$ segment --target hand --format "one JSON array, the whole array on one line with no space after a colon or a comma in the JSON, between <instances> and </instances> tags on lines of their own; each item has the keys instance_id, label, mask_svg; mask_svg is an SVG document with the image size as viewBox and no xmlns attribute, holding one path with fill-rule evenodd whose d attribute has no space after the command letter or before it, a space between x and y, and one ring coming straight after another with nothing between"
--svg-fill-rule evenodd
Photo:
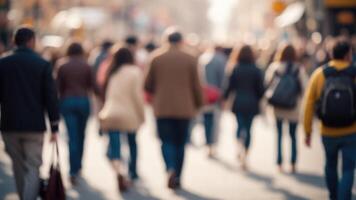
<instances>
[{"instance_id":1,"label":"hand","mask_svg":"<svg viewBox=\"0 0 356 200\"><path fill-rule=\"evenodd\" d=\"M308 133L305 139L305 145L310 148L311 146L311 135L309 134Z\"/></svg>"},{"instance_id":2,"label":"hand","mask_svg":"<svg viewBox=\"0 0 356 200\"><path fill-rule=\"evenodd\" d=\"M57 137L58 134L57 131L56 133L52 133L50 137L50 142L52 143L57 142L58 137L57 139L58 135Z\"/></svg>"}]
</instances>

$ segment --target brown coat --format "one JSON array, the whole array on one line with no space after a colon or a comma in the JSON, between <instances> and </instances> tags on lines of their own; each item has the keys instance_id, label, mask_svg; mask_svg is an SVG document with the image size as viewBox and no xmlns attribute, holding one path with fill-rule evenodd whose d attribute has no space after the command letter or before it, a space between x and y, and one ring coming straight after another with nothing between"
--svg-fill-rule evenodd
<instances>
[{"instance_id":1,"label":"brown coat","mask_svg":"<svg viewBox=\"0 0 356 200\"><path fill-rule=\"evenodd\" d=\"M194 117L199 109L203 104L202 89L198 74L197 62L197 58L191 55L184 50L177 46L172 46L168 47L164 47L156 51L150 64L145 82L145 90L153 95L153 105L155 116L159 118L167 118L188 119Z\"/></svg>"}]
</instances>

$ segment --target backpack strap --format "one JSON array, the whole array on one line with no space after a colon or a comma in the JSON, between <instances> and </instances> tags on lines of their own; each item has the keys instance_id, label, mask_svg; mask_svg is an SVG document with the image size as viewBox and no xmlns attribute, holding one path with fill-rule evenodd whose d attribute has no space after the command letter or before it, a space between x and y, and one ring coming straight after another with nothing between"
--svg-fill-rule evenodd
<instances>
[{"instance_id":1,"label":"backpack strap","mask_svg":"<svg viewBox=\"0 0 356 200\"><path fill-rule=\"evenodd\" d=\"M356 76L356 68L350 66L342 70L338 70L333 67L332 67L327 64L323 67L323 73L326 79L327 78L332 76L345 75L352 77L350 78L355 78Z\"/></svg>"}]
</instances>

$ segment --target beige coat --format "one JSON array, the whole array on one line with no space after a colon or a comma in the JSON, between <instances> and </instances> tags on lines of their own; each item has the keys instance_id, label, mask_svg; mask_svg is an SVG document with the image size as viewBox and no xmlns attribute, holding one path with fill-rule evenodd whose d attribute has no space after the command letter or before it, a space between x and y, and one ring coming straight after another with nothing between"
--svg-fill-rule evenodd
<instances>
[{"instance_id":1,"label":"beige coat","mask_svg":"<svg viewBox=\"0 0 356 200\"><path fill-rule=\"evenodd\" d=\"M303 67L299 65L295 65L294 67L299 67L299 72L298 77L301 84L301 92L297 102L297 106L293 109L292 110L273 107L274 114L277 118L281 119L285 119L294 122L298 122L300 119L301 114L300 113L301 108L302 104L302 100L306 86L307 86L308 77L304 68L305 67ZM270 83L276 71L280 73L284 73L286 71L287 67L286 63L276 62L274 62L269 66L267 72L266 70L266 74L265 81L266 79L266 84Z\"/></svg>"},{"instance_id":2,"label":"beige coat","mask_svg":"<svg viewBox=\"0 0 356 200\"><path fill-rule=\"evenodd\" d=\"M107 88L106 96L104 105L102 109L99 113L99 117L101 128L106 131L111 130L130 131L128 132L136 131L144 121L144 110L143 87L143 76L141 71L138 67L134 66L130 66L126 65L117 71L110 79Z\"/></svg>"},{"instance_id":3,"label":"beige coat","mask_svg":"<svg viewBox=\"0 0 356 200\"><path fill-rule=\"evenodd\" d=\"M181 48L177 46L172 46L168 47L164 47L156 52L151 62L147 75L145 83L145 89L153 95L153 105L155 116L159 118L167 118L188 119L194 117L197 113L198 110L203 104L202 88L198 74L197 62L197 58L191 55Z\"/></svg>"}]
</instances>

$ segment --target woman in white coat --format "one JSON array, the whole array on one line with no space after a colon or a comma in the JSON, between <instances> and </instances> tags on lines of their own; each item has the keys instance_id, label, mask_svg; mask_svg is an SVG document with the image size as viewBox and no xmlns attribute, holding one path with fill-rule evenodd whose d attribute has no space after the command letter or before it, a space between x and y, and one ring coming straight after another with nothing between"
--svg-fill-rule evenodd
<instances>
[{"instance_id":1,"label":"woman in white coat","mask_svg":"<svg viewBox=\"0 0 356 200\"><path fill-rule=\"evenodd\" d=\"M111 66L108 72L104 89L105 93L104 95L105 99L103 108L99 114L100 125L102 130L108 132L109 140L107 155L110 160L118 178L118 183L120 191L125 191L128 187L128 183L123 176L120 167L121 163L120 136L127 135L130 152L129 169L129 175L132 181L138 178L136 167L137 155L136 132L144 121L144 110L143 87L143 75L139 67L134 65L134 59L133 55L129 49L125 47L119 47L115 52L113 56Z\"/></svg>"}]
</instances>

